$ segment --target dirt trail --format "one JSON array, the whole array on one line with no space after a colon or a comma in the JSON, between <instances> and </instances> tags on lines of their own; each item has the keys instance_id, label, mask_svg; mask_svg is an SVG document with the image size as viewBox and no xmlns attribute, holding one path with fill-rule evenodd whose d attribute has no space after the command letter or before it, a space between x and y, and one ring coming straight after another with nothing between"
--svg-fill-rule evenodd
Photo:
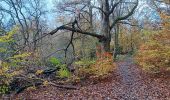
<instances>
[{"instance_id":1,"label":"dirt trail","mask_svg":"<svg viewBox=\"0 0 170 100\"><path fill-rule=\"evenodd\" d=\"M127 57L127 58L120 62L118 62L118 67L117 72L120 76L122 78L120 82L123 88L124 88L122 94L124 94L125 95L121 98L124 100L170 100L170 79L160 78L152 78L148 75L143 73L142 72L140 68L138 68L138 66L133 63L133 59L131 57Z\"/></svg>"},{"instance_id":2,"label":"dirt trail","mask_svg":"<svg viewBox=\"0 0 170 100\"><path fill-rule=\"evenodd\" d=\"M97 83L99 84L93 84L82 87L78 90L66 90L60 89L50 86L46 87L42 87L36 90L32 91L25 91L17 96L17 97L21 98L25 98L29 100L33 99L36 100L170 100L170 77L168 78L152 78L145 74L133 63L133 59L130 57L128 57L122 61L117 62L118 67L117 68L116 72L114 73L112 77L108 78L108 81Z\"/></svg>"}]
</instances>

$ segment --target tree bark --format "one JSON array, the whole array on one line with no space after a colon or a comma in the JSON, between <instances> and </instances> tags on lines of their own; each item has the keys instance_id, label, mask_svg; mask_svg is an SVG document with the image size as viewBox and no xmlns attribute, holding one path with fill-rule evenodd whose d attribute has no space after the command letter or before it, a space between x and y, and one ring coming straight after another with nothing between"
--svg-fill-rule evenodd
<instances>
[{"instance_id":1,"label":"tree bark","mask_svg":"<svg viewBox=\"0 0 170 100\"><path fill-rule=\"evenodd\" d=\"M102 48L103 50L101 51L106 52L110 52L110 45L111 39L110 30L110 26L109 21L110 23L109 18L109 1L107 0L102 0L101 4L102 8L102 9L104 13L101 14L102 19L101 32L105 37L106 39L102 41L101 45L102 43Z\"/></svg>"}]
</instances>

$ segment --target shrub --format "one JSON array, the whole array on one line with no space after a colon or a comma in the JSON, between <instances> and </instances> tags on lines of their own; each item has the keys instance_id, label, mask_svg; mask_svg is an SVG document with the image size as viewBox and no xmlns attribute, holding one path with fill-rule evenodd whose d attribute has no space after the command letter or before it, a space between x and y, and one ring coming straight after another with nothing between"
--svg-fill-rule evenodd
<instances>
[{"instance_id":1,"label":"shrub","mask_svg":"<svg viewBox=\"0 0 170 100\"><path fill-rule=\"evenodd\" d=\"M48 62L49 62L49 64L53 67L57 67L58 69L58 71L56 73L57 77L62 78L68 78L72 75L71 74L66 65L61 63L60 60L54 57L51 57Z\"/></svg>"},{"instance_id":2,"label":"shrub","mask_svg":"<svg viewBox=\"0 0 170 100\"><path fill-rule=\"evenodd\" d=\"M72 75L71 74L67 67L65 66L67 65L61 65L59 71L57 73L58 77L61 78L68 78Z\"/></svg>"},{"instance_id":3,"label":"shrub","mask_svg":"<svg viewBox=\"0 0 170 100\"><path fill-rule=\"evenodd\" d=\"M146 43L141 46L139 51L138 52L138 53L135 58L136 58L136 59L139 64L140 65L141 65L143 69L148 71L151 72L157 72L155 73L165 70L167 70L170 64L170 46L166 46L161 44L162 43L158 43L158 41L150 41Z\"/></svg>"},{"instance_id":4,"label":"shrub","mask_svg":"<svg viewBox=\"0 0 170 100\"><path fill-rule=\"evenodd\" d=\"M88 67L93 64L95 64L95 60L89 59L82 59L80 60L75 62L75 66L76 65L80 67Z\"/></svg>"},{"instance_id":5,"label":"shrub","mask_svg":"<svg viewBox=\"0 0 170 100\"><path fill-rule=\"evenodd\" d=\"M95 76L98 77L105 77L106 76L107 77L112 71L113 73L113 69L114 70L116 65L115 64L113 61L112 54L107 52L105 53L104 53L100 56L102 57L98 59L94 65L92 65L92 70Z\"/></svg>"},{"instance_id":6,"label":"shrub","mask_svg":"<svg viewBox=\"0 0 170 100\"><path fill-rule=\"evenodd\" d=\"M14 29L6 33L5 35L1 36L0 37L0 46L1 44L0 50L1 48L0 53L0 55L2 55L1 59L3 60L1 61L0 62L0 93L2 94L8 92L10 87L9 86L9 85L15 76L21 74L22 72L22 68L24 68L27 63L27 57L32 53L26 52L22 52L16 53L16 51L11 49L10 47L13 42L15 42L14 38L13 40L13 35L17 32L17 28L14 28Z\"/></svg>"},{"instance_id":7,"label":"shrub","mask_svg":"<svg viewBox=\"0 0 170 100\"><path fill-rule=\"evenodd\" d=\"M52 66L56 66L61 65L61 64L60 60L54 57L51 57L49 60L50 64L52 64Z\"/></svg>"},{"instance_id":8,"label":"shrub","mask_svg":"<svg viewBox=\"0 0 170 100\"><path fill-rule=\"evenodd\" d=\"M7 87L5 88L10 88L8 86L12 81L15 76L22 74L23 70L24 67L25 69L25 64L26 66L27 62L24 58L30 55L28 54L30 53L24 53L22 54L18 54L8 58L7 61L3 61L0 66L0 79L1 77L0 81L0 85L4 86L3 87L3 89L5 85ZM6 91L7 89L5 89Z\"/></svg>"},{"instance_id":9,"label":"shrub","mask_svg":"<svg viewBox=\"0 0 170 100\"><path fill-rule=\"evenodd\" d=\"M9 92L9 86L4 84L2 85L0 85L0 94L7 94L5 93Z\"/></svg>"},{"instance_id":10,"label":"shrub","mask_svg":"<svg viewBox=\"0 0 170 100\"><path fill-rule=\"evenodd\" d=\"M104 78L108 76L113 71L115 67L115 65L112 58L112 54L108 53L103 53L102 55L101 53L99 57L99 54L97 55L98 57L96 61L90 61L92 60L88 61L86 59L85 63L84 61L78 61L82 63L75 63L78 64L79 67L77 68L75 74L76 72L77 77L78 75L79 77L84 79L85 78L91 78L95 77L100 78Z\"/></svg>"},{"instance_id":11,"label":"shrub","mask_svg":"<svg viewBox=\"0 0 170 100\"><path fill-rule=\"evenodd\" d=\"M141 45L138 51L138 52L135 57L136 61L141 65L143 69L149 72L153 73L157 73L161 72L168 71L170 67L170 33L169 35L170 29L169 30L170 24L170 19L168 22L168 20L170 17L168 17L164 15L161 14L163 20L162 25L162 30L158 31L159 32L154 32L154 34L152 34L147 42Z\"/></svg>"}]
</instances>

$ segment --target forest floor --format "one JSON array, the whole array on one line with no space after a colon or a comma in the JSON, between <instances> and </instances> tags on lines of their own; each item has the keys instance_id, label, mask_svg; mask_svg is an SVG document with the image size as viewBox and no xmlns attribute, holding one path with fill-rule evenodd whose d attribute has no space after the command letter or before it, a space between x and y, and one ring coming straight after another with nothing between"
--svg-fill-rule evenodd
<instances>
[{"instance_id":1,"label":"forest floor","mask_svg":"<svg viewBox=\"0 0 170 100\"><path fill-rule=\"evenodd\" d=\"M125 57L127 58L117 61L117 65L118 65L116 70L111 77L108 78L102 81L95 84L87 84L81 87L77 90L68 90L55 87L51 86L43 87L39 87L38 89L29 91L30 90L26 90L16 96L14 100L17 98L19 98L23 100L170 100L170 77L158 77L144 73L133 61L134 60L130 57Z\"/></svg>"}]
</instances>

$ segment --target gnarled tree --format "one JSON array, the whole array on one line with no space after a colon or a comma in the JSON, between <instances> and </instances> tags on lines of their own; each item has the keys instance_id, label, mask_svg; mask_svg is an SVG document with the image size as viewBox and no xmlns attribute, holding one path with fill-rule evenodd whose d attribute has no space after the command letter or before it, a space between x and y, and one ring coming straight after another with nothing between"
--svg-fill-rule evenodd
<instances>
[{"instance_id":1,"label":"gnarled tree","mask_svg":"<svg viewBox=\"0 0 170 100\"><path fill-rule=\"evenodd\" d=\"M93 13L97 13L99 12L101 16L99 17L97 16L100 22L100 30L99 32L94 30L92 31L91 32L82 30L80 27L75 27L73 28L68 25L63 25L57 28L50 32L51 35L55 34L57 31L62 30L68 30L74 32L92 36L98 38L102 48L102 52L110 52L110 48L111 36L112 31L116 24L123 20L127 20L134 12L138 5L138 0L99 0L95 1L89 0L75 0L67 1L67 0L63 3L59 5L65 5L61 8L63 8L65 13L71 12L72 13L78 17L80 17L82 13L82 12L86 12L90 14L92 14L90 17L94 17L92 16L93 14ZM115 11L122 12L124 13L119 16L115 15ZM71 7L70 4L74 4L75 5L73 9L69 8ZM89 2L91 2L90 6L91 10L87 10L87 6L89 9ZM75 18L77 26L79 26L79 22ZM94 18L89 18L92 19ZM89 13L90 11L91 13ZM73 23L72 21L71 23Z\"/></svg>"}]
</instances>

